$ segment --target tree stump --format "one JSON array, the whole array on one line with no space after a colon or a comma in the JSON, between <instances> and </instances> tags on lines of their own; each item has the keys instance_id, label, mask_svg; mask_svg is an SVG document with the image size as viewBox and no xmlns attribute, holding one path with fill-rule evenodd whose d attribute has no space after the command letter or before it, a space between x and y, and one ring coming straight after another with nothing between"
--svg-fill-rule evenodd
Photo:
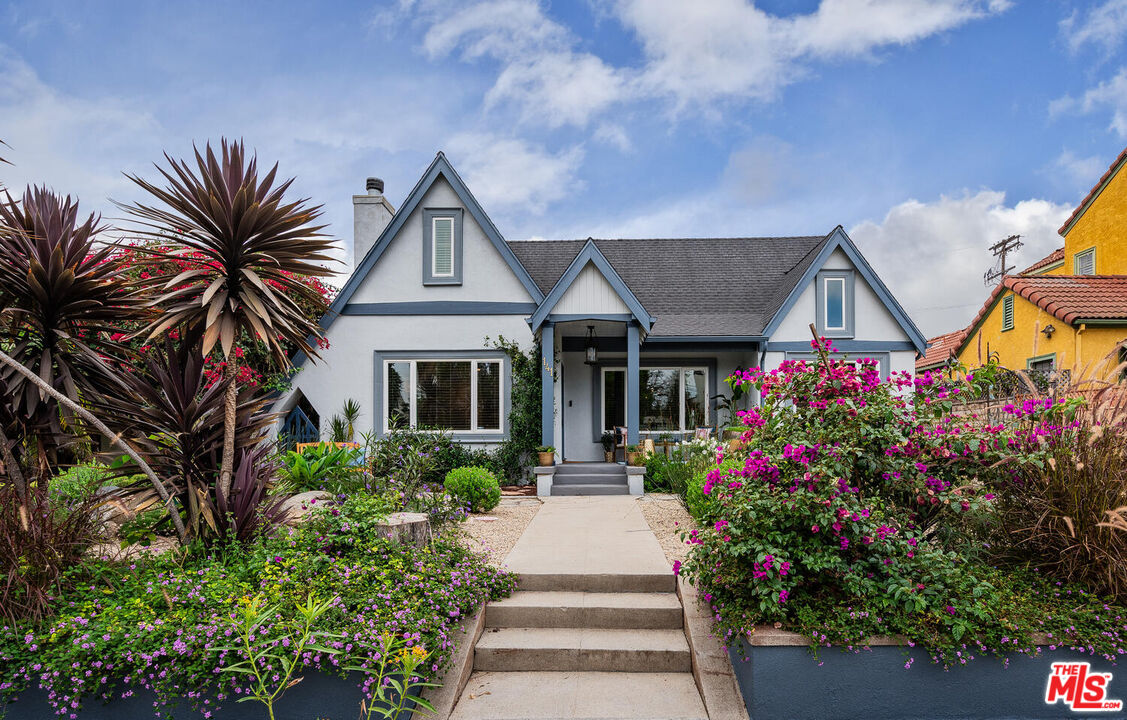
<instances>
[{"instance_id":1,"label":"tree stump","mask_svg":"<svg viewBox=\"0 0 1127 720\"><path fill-rule=\"evenodd\" d=\"M424 547L431 541L431 531L427 514L411 512L397 512L389 515L386 520L375 525L378 535L394 542L413 545L419 547Z\"/></svg>"}]
</instances>

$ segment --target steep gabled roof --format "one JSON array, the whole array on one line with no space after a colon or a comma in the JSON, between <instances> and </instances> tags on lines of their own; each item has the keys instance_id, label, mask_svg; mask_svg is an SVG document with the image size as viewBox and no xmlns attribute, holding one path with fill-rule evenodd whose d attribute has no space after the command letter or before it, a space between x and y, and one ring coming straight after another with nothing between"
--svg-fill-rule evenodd
<instances>
[{"instance_id":1,"label":"steep gabled roof","mask_svg":"<svg viewBox=\"0 0 1127 720\"><path fill-rule=\"evenodd\" d=\"M532 297L538 304L543 298L543 294L463 181L441 151L440 151L376 241L349 278L334 301L326 317L330 324L341 311L423 198L439 177L443 177L451 186L465 207ZM322 318L322 327L329 327Z\"/></svg>"},{"instance_id":2,"label":"steep gabled roof","mask_svg":"<svg viewBox=\"0 0 1127 720\"><path fill-rule=\"evenodd\" d=\"M796 267L804 268L827 236L791 237L616 239L526 241L508 243L545 294L551 291L588 242L592 242L655 321L649 336L697 336L758 337L773 311L780 303L780 286L797 278Z\"/></svg>"},{"instance_id":3,"label":"steep gabled roof","mask_svg":"<svg viewBox=\"0 0 1127 720\"><path fill-rule=\"evenodd\" d=\"M1062 247L1054 251L1017 274L1020 275L1028 275L1048 266L1063 262L1064 258L1064 248Z\"/></svg>"},{"instance_id":4,"label":"steep gabled roof","mask_svg":"<svg viewBox=\"0 0 1127 720\"><path fill-rule=\"evenodd\" d=\"M1108 169L1072 213L1058 231L1060 235L1064 236L1098 196L1118 171L1127 159L1127 149L1124 149L1111 164Z\"/></svg>"},{"instance_id":5,"label":"steep gabled roof","mask_svg":"<svg viewBox=\"0 0 1127 720\"><path fill-rule=\"evenodd\" d=\"M937 336L928 340L926 354L916 359L915 368L917 372L928 369L940 367L946 364L951 358L955 356L967 332L966 328Z\"/></svg>"},{"instance_id":6,"label":"steep gabled roof","mask_svg":"<svg viewBox=\"0 0 1127 720\"><path fill-rule=\"evenodd\" d=\"M805 268L792 284L790 278L779 288L787 294L764 329L763 334L769 336L774 333L807 286L813 281L817 273L835 250L841 249L879 298L921 355L926 352L926 341L922 334L842 228L840 224L827 236L814 257L807 262L805 257L787 276L795 276L800 266Z\"/></svg>"},{"instance_id":7,"label":"steep gabled roof","mask_svg":"<svg viewBox=\"0 0 1127 720\"><path fill-rule=\"evenodd\" d=\"M530 318L531 329L537 331L587 264L592 264L608 283L619 297L630 310L633 316L648 332L652 327L655 320L645 308L590 237L566 269Z\"/></svg>"}]
</instances>

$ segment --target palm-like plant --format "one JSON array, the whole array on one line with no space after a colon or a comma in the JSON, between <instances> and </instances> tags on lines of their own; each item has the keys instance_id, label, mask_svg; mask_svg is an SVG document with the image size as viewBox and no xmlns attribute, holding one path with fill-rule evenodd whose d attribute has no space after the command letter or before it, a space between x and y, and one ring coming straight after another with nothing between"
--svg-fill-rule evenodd
<instances>
[{"instance_id":1,"label":"palm-like plant","mask_svg":"<svg viewBox=\"0 0 1127 720\"><path fill-rule=\"evenodd\" d=\"M198 335L183 333L179 346L169 339L165 340L163 352L155 352L146 357L146 370L126 377L128 392L119 397L105 398L103 406L115 419L123 434L178 497L188 516L187 526L191 534L199 534L201 518L215 501L209 494L220 471L226 389L233 381L228 379L209 387ZM266 398L254 398L250 391L239 395L236 410L236 445L246 447L260 443L273 417L262 412Z\"/></svg>"},{"instance_id":2,"label":"palm-like plant","mask_svg":"<svg viewBox=\"0 0 1127 720\"><path fill-rule=\"evenodd\" d=\"M57 469L56 450L76 437L75 429L84 424L104 435L128 455L137 454L85 408L105 396L121 393L125 386L119 369L127 350L112 337L118 324L139 318L143 300L122 280L123 265L108 247L95 242L101 227L93 214L80 223L77 202L41 188L28 188L19 202L6 193L0 201L0 340L5 348L0 353L0 427L0 450L9 474L24 498L28 490L21 467L43 482ZM166 504L171 499L168 492L142 460L139 465ZM183 537L178 515L173 520Z\"/></svg>"},{"instance_id":3,"label":"palm-like plant","mask_svg":"<svg viewBox=\"0 0 1127 720\"><path fill-rule=\"evenodd\" d=\"M225 376L229 379L236 376L238 358L231 351L240 332L267 345L280 367L288 367L283 343L293 343L308 356L319 357L316 348L307 340L320 334L319 324L300 309L297 298L324 306L323 299L294 276L328 276L330 240L320 232L325 226L314 224L321 213L320 206L308 207L306 198L288 202L284 197L293 179L275 185L276 165L260 180L255 156L247 157L243 143L222 141L220 157L206 144L203 154L195 150L195 167L164 154L170 167L157 169L166 181L164 188L133 175L128 177L160 202L157 206L138 203L122 207L137 221L139 233L173 248L147 250L155 264L176 258L191 267L169 281L152 279L164 285L156 302L165 312L144 330L152 338L177 325L201 329L204 356L218 345L226 361ZM233 382L226 389L223 454L218 488L229 496L235 449L237 390Z\"/></svg>"}]
</instances>

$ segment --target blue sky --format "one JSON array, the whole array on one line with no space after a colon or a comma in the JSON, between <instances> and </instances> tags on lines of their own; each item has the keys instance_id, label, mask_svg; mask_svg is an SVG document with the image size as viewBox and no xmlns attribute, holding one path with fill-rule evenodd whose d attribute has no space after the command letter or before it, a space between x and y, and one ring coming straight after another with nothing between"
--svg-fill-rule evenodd
<instances>
[{"instance_id":1,"label":"blue sky","mask_svg":"<svg viewBox=\"0 0 1127 720\"><path fill-rule=\"evenodd\" d=\"M965 325L986 295L980 278L991 262L985 246L1014 232L1027 238L1019 263L1030 263L1061 244L1055 229L1127 143L1127 1L1009 0L695 0L640 0L335 3L14 2L0 10L0 135L11 147L0 175L11 188L33 181L79 196L85 208L116 215L108 200L137 197L122 171L150 174L162 151L183 157L195 141L239 136L297 180L296 191L323 205L346 262L351 258L351 197L371 174L385 179L389 200L398 205L438 149L445 151L508 239L540 238L822 234L842 223L927 335Z\"/></svg>"}]
</instances>

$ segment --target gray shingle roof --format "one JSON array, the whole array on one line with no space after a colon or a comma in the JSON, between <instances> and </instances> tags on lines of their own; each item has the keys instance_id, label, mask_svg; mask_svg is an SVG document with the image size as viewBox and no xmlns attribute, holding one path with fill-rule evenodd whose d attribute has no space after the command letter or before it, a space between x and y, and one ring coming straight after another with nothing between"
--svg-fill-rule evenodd
<instances>
[{"instance_id":1,"label":"gray shingle roof","mask_svg":"<svg viewBox=\"0 0 1127 720\"><path fill-rule=\"evenodd\" d=\"M800 236L794 237L742 238L625 239L594 239L597 246L649 313L657 318L650 336L695 335L759 335L830 236ZM586 240L512 241L508 244L543 292L547 294L585 244Z\"/></svg>"}]
</instances>

